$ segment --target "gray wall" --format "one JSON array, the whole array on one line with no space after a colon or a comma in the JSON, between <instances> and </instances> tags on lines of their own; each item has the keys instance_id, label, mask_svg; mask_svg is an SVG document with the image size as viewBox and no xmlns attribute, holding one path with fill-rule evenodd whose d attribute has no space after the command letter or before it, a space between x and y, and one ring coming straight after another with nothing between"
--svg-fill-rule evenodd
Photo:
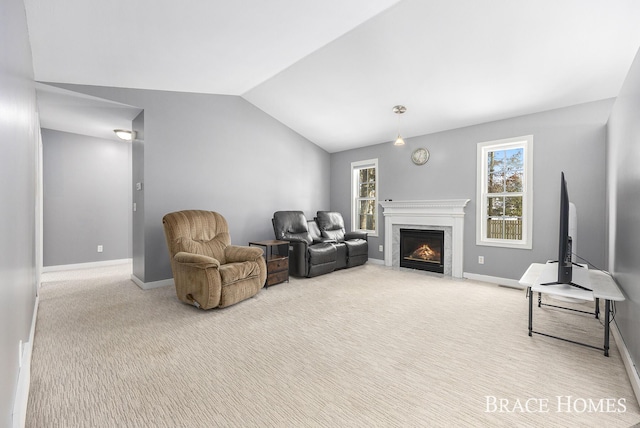
<instances>
[{"instance_id":1,"label":"gray wall","mask_svg":"<svg viewBox=\"0 0 640 428\"><path fill-rule=\"evenodd\" d=\"M602 267L605 262L605 174L605 152L606 124L613 100L596 102L478 125L445 132L406 139L407 143L404 147L396 147L388 143L331 154L331 209L341 211L350 225L350 162L373 158L379 159L379 200L471 199L466 208L464 247L464 272L518 280L531 262L541 262L557 258L557 243L560 171L564 171L567 177L570 197L576 206L578 217L577 254ZM476 245L476 143L533 134L534 183L533 250L509 249ZM383 253L378 251L378 246L384 244L384 219L381 206L378 218L380 236L371 238L370 257L384 259ZM429 162L423 166L415 166L410 159L410 153L417 147L427 147L431 154ZM485 257L484 266L477 263L479 254Z\"/></svg>"},{"instance_id":2,"label":"gray wall","mask_svg":"<svg viewBox=\"0 0 640 428\"><path fill-rule=\"evenodd\" d=\"M139 216L144 216L144 278L138 278L144 282L152 282L172 277L162 225L163 214L184 209L204 209L218 211L228 219L232 243L246 245L251 240L274 239L271 221L273 212L278 210L297 209L312 214L329 206L329 154L240 97L230 96L57 84L64 88L124 103L144 109L144 140L143 183L144 211L134 213L134 237ZM142 272L137 265L134 257L134 271ZM138 165L139 161L134 153L134 164Z\"/></svg>"},{"instance_id":3,"label":"gray wall","mask_svg":"<svg viewBox=\"0 0 640 428\"><path fill-rule=\"evenodd\" d=\"M131 144L123 141L109 140L47 129L42 129L43 151L43 175L44 267L130 258L131 226ZM103 245L104 252L97 253L97 245Z\"/></svg>"},{"instance_id":4,"label":"gray wall","mask_svg":"<svg viewBox=\"0 0 640 428\"><path fill-rule=\"evenodd\" d=\"M36 159L39 132L37 122L35 90L33 80L33 68L24 7L22 0L3 0L0 5L0 222L2 226L0 244L0 426L7 427L11 426L13 407L19 373L18 355L19 341L28 342L36 295L35 241Z\"/></svg>"},{"instance_id":5,"label":"gray wall","mask_svg":"<svg viewBox=\"0 0 640 428\"><path fill-rule=\"evenodd\" d=\"M634 362L637 371L640 363L640 177L638 173L640 162L640 51L639 51L614 106L608 125L607 152L607 179L609 226L609 268L615 279L623 290L627 300L616 304L617 310L615 321Z\"/></svg>"}]
</instances>

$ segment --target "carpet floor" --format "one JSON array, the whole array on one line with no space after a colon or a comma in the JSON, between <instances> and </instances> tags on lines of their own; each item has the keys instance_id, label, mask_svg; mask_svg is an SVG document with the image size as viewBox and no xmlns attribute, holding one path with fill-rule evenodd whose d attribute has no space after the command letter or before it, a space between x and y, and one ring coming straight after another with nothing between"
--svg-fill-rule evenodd
<instances>
[{"instance_id":1,"label":"carpet floor","mask_svg":"<svg viewBox=\"0 0 640 428\"><path fill-rule=\"evenodd\" d=\"M172 286L143 291L130 280L131 266L126 265L44 274L32 358L27 427L515 427L629 427L640 422L640 411L614 340L608 358L596 350L542 336L527 336L528 302L525 291L468 280L458 280L418 271L391 268L370 264L309 279L296 279L264 289L253 298L221 310L202 311L178 301ZM603 326L592 316L546 308L534 309L534 329L602 346Z\"/></svg>"}]
</instances>

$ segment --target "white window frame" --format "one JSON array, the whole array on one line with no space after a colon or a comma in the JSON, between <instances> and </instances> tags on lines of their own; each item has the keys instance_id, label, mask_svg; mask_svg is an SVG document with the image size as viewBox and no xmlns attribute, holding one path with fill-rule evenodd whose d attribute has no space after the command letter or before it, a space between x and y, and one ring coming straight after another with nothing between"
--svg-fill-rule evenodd
<instances>
[{"instance_id":1,"label":"white window frame","mask_svg":"<svg viewBox=\"0 0 640 428\"><path fill-rule=\"evenodd\" d=\"M368 236L377 237L379 228L378 215L378 201L380 178L377 158L352 162L351 165L351 231L358 231L367 232ZM359 228L358 201L362 199L370 199L368 198L359 198L358 186L359 182L358 177L359 170L368 168L374 168L376 180L374 204L375 230L364 230Z\"/></svg>"},{"instance_id":2,"label":"white window frame","mask_svg":"<svg viewBox=\"0 0 640 428\"><path fill-rule=\"evenodd\" d=\"M533 135L524 136L485 142L477 144L477 178L476 245L526 249L532 249L533 211ZM486 195L487 185L487 161L488 153L493 151L513 149L516 148L523 148L523 165L524 169L523 178L522 236L521 240L487 238L487 199Z\"/></svg>"}]
</instances>

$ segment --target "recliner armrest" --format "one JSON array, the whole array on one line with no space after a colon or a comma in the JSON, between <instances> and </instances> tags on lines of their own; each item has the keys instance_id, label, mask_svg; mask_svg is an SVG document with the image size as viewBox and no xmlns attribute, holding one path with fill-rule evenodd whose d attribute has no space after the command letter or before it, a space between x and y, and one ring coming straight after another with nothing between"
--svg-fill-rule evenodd
<instances>
[{"instance_id":1,"label":"recliner armrest","mask_svg":"<svg viewBox=\"0 0 640 428\"><path fill-rule=\"evenodd\" d=\"M174 260L178 263L189 266L202 269L213 268L217 268L220 266L220 262L216 259L208 256L198 254L183 252L179 252L174 256Z\"/></svg>"},{"instance_id":2,"label":"recliner armrest","mask_svg":"<svg viewBox=\"0 0 640 428\"><path fill-rule=\"evenodd\" d=\"M328 238L320 237L316 238L314 238L313 244L322 243L337 243L337 240Z\"/></svg>"},{"instance_id":3,"label":"recliner armrest","mask_svg":"<svg viewBox=\"0 0 640 428\"><path fill-rule=\"evenodd\" d=\"M345 232L345 240L355 239L359 239L368 240L368 236L367 232L353 231L349 232Z\"/></svg>"},{"instance_id":4,"label":"recliner armrest","mask_svg":"<svg viewBox=\"0 0 640 428\"><path fill-rule=\"evenodd\" d=\"M306 239L300 238L291 237L288 237L284 238L278 238L281 240L289 242L291 244L301 245L306 248L309 244L309 243Z\"/></svg>"},{"instance_id":5,"label":"recliner armrest","mask_svg":"<svg viewBox=\"0 0 640 428\"><path fill-rule=\"evenodd\" d=\"M259 257L263 257L263 249L256 247L244 246L230 245L225 248L225 256L228 262L240 262L251 261L255 260Z\"/></svg>"}]
</instances>

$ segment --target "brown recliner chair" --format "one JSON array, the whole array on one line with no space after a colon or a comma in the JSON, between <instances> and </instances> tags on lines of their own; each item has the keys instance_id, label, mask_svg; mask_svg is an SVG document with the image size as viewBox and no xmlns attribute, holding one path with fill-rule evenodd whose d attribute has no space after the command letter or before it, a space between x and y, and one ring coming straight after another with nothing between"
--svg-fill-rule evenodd
<instances>
[{"instance_id":1,"label":"brown recliner chair","mask_svg":"<svg viewBox=\"0 0 640 428\"><path fill-rule=\"evenodd\" d=\"M177 295L180 300L203 309L227 307L257 294L264 285L266 278L266 267L261 248L254 247L238 246L232 245L226 220L223 216L215 212L199 210L186 210L167 214L163 218L163 223Z\"/></svg>"}]
</instances>

